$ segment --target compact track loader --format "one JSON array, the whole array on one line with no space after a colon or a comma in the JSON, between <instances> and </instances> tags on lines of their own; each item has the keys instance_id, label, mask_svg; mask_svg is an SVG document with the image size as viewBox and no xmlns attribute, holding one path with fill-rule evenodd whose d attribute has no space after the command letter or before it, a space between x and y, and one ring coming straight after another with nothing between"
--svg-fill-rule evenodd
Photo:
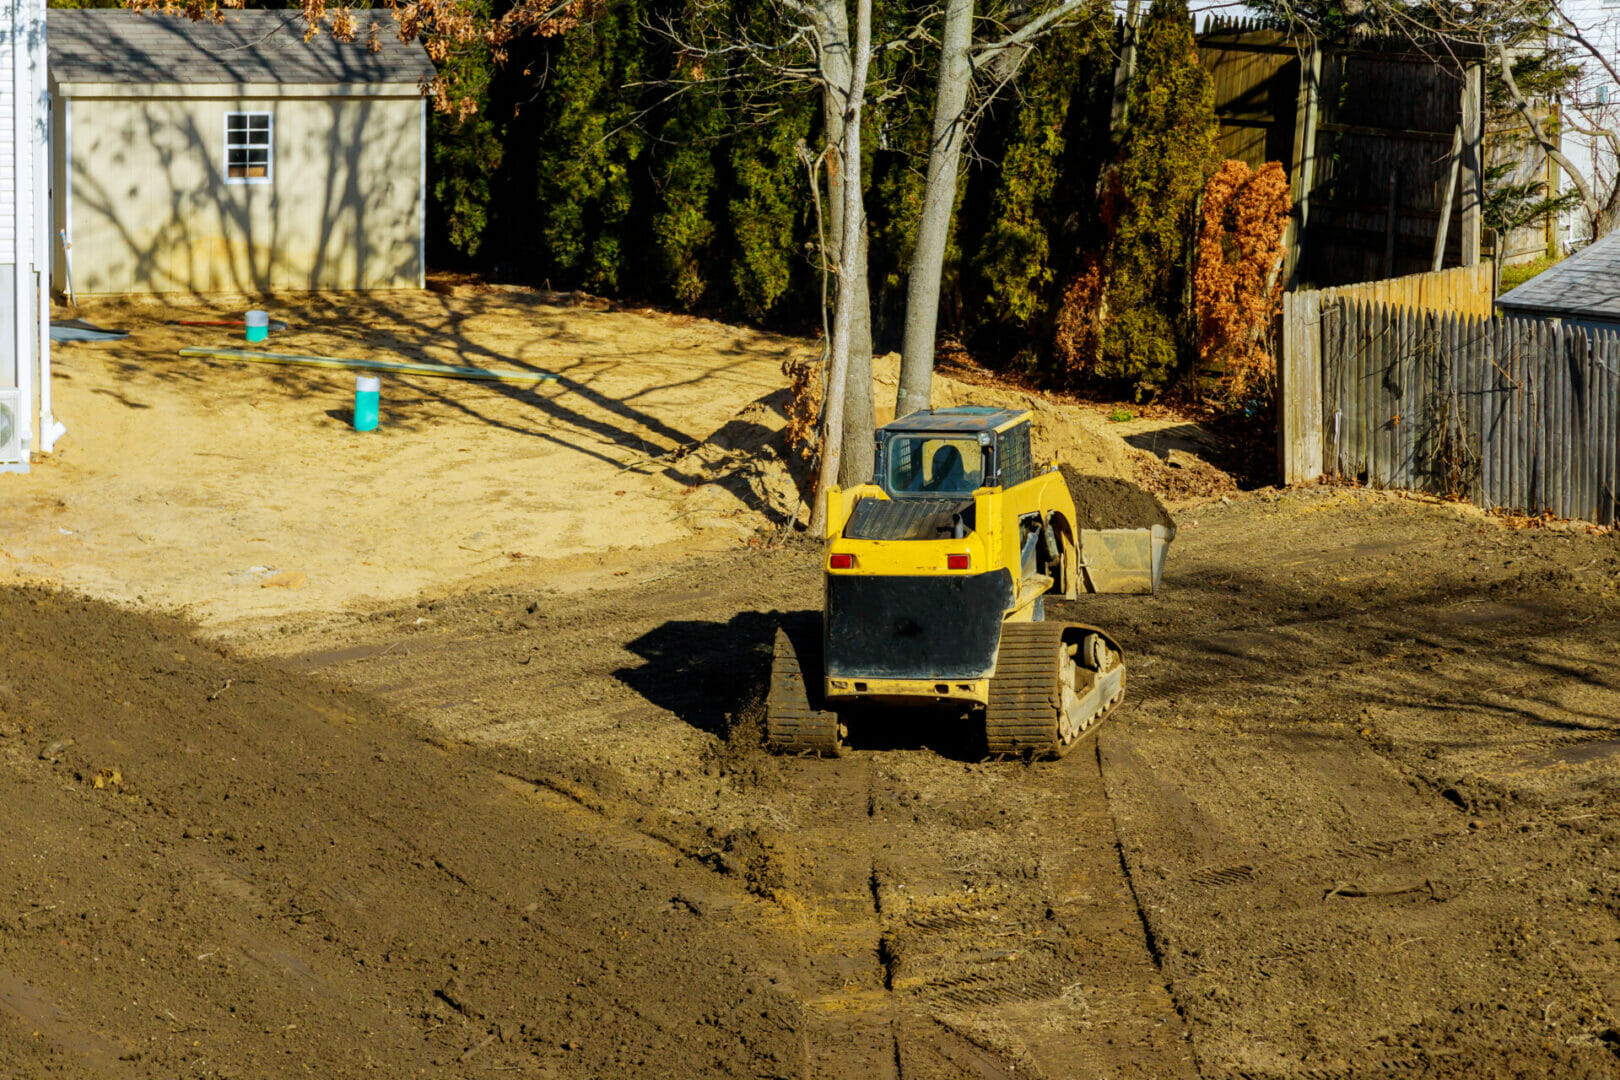
<instances>
[{"instance_id":1,"label":"compact track loader","mask_svg":"<svg viewBox=\"0 0 1620 1080\"><path fill-rule=\"evenodd\" d=\"M982 713L989 754L1060 757L1116 707L1125 692L1126 669L1117 643L1099 626L1044 621L1046 596L1076 599L1081 592L1153 592L1174 530L1163 525L1101 530L1083 529L1067 484L1058 470L1037 468L1031 452L1031 413L1004 409L958 408L916 412L878 430L873 482L829 493L824 614L819 632L778 630L767 706L767 742L776 751L837 755L847 734L844 717L857 707L919 704Z\"/></svg>"}]
</instances>

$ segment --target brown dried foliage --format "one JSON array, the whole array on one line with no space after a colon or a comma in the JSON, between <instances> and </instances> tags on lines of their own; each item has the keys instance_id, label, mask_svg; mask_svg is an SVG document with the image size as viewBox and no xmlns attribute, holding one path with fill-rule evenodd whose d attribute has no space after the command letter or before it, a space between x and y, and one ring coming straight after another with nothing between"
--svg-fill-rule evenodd
<instances>
[{"instance_id":1,"label":"brown dried foliage","mask_svg":"<svg viewBox=\"0 0 1620 1080\"><path fill-rule=\"evenodd\" d=\"M489 47L497 64L505 61L508 43L525 33L545 37L557 36L597 17L605 8L607 0L521 0L497 18L480 15L463 0L387 0L401 42L420 41L436 65L441 65L456 47L479 42ZM301 13L305 21L304 39L308 42L327 29L337 41L353 41L360 32L360 22L348 6L328 7L327 0L301 0ZM245 0L124 0L125 6L134 11L179 15L198 21L222 22L224 9L242 8ZM464 118L477 110L476 102L445 83L440 77L422 88L437 110ZM366 45L373 53L381 48L378 25L373 21L366 26Z\"/></svg>"},{"instance_id":2,"label":"brown dried foliage","mask_svg":"<svg viewBox=\"0 0 1620 1080\"><path fill-rule=\"evenodd\" d=\"M788 397L785 413L787 421L786 430L787 444L790 451L809 467L814 466L819 455L821 433L820 412L823 393L823 364L820 360L803 357L791 357L783 361L782 370L789 380ZM807 468L808 474L814 477L814 468Z\"/></svg>"},{"instance_id":3,"label":"brown dried foliage","mask_svg":"<svg viewBox=\"0 0 1620 1080\"><path fill-rule=\"evenodd\" d=\"M1220 370L1221 395L1234 402L1270 397L1274 387L1275 361L1270 349L1269 333L1280 304L1282 239L1292 207L1286 175L1278 162L1268 162L1256 172L1240 161L1226 160L1208 182L1203 199L1193 291L1199 331L1198 348L1204 366Z\"/></svg>"},{"instance_id":4,"label":"brown dried foliage","mask_svg":"<svg viewBox=\"0 0 1620 1080\"><path fill-rule=\"evenodd\" d=\"M1102 260L1097 252L1086 252L1081 255L1081 265L1065 286L1053 333L1053 351L1065 369L1072 374L1084 371L1099 353L1104 322Z\"/></svg>"}]
</instances>

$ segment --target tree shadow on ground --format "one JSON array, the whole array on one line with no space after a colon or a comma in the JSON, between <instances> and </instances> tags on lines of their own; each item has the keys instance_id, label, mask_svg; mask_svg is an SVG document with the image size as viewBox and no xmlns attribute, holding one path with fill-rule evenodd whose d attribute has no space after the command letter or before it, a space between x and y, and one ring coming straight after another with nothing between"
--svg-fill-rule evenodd
<instances>
[{"instance_id":1,"label":"tree shadow on ground","mask_svg":"<svg viewBox=\"0 0 1620 1080\"><path fill-rule=\"evenodd\" d=\"M384 423L409 430L442 423L445 414L561 446L613 465L624 465L626 457L655 461L700 444L707 432L670 417L681 409L667 398L672 393L747 391L742 400L761 396L780 412L773 379L761 380L758 361L794 352L800 343L780 336L748 331L719 348L698 330L672 329L655 318L644 325L603 322L599 333L595 319L633 319L636 313L596 311L566 296L537 290L492 289L452 298L413 289L348 293L282 293L280 298L249 288L242 294L176 294L140 303L136 321L236 314L235 304L260 304L291 324L263 347L275 351L334 356L381 352L388 358L458 366L512 369L556 377L542 382L482 382L473 387L455 380L401 375L390 376ZM133 384L148 380L183 383L250 397L267 383L290 396L315 397L332 393L332 373L299 368L264 369L259 380L236 380L240 362L197 357L177 362L160 336L137 333L104 355L113 373ZM188 343L240 348L237 333L199 328ZM136 300L96 297L94 302L116 304L121 317L131 317ZM632 343L602 340L627 327L637 332ZM522 331L511 332L513 315L522 315ZM491 407L504 397L516 410Z\"/></svg>"}]
</instances>

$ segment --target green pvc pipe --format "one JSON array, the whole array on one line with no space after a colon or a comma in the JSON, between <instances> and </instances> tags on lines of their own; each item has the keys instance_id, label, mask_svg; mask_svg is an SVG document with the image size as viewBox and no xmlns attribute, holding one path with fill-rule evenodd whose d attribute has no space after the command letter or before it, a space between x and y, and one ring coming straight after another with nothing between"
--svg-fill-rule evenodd
<instances>
[{"instance_id":1,"label":"green pvc pipe","mask_svg":"<svg viewBox=\"0 0 1620 1080\"><path fill-rule=\"evenodd\" d=\"M306 366L485 381L516 382L555 381L558 377L555 373L480 368L421 363L360 360L206 347L187 347L179 350L179 355L191 357L210 357L255 362Z\"/></svg>"}]
</instances>

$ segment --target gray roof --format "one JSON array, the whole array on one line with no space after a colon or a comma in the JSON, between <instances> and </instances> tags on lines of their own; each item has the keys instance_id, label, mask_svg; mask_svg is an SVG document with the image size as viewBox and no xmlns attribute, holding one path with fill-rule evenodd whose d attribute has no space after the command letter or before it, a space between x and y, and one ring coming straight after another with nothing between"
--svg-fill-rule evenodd
<instances>
[{"instance_id":1,"label":"gray roof","mask_svg":"<svg viewBox=\"0 0 1620 1080\"><path fill-rule=\"evenodd\" d=\"M1000 426L1022 415L1022 410L976 406L960 406L956 407L917 411L883 426L883 430L891 432L921 432L932 433L994 431Z\"/></svg>"},{"instance_id":2,"label":"gray roof","mask_svg":"<svg viewBox=\"0 0 1620 1080\"><path fill-rule=\"evenodd\" d=\"M401 43L393 17L384 9L354 11L359 27L353 42L336 41L327 26L309 42L304 42L305 24L300 10L225 12L224 22L194 21L182 16L103 9L51 9L46 17L49 72L59 83L328 84L422 84L434 77L434 66L420 42ZM375 19L379 51L369 50L368 27Z\"/></svg>"},{"instance_id":3,"label":"gray roof","mask_svg":"<svg viewBox=\"0 0 1620 1080\"><path fill-rule=\"evenodd\" d=\"M1497 299L1497 305L1510 312L1579 318L1620 319L1620 233L1614 233L1596 241Z\"/></svg>"}]
</instances>

